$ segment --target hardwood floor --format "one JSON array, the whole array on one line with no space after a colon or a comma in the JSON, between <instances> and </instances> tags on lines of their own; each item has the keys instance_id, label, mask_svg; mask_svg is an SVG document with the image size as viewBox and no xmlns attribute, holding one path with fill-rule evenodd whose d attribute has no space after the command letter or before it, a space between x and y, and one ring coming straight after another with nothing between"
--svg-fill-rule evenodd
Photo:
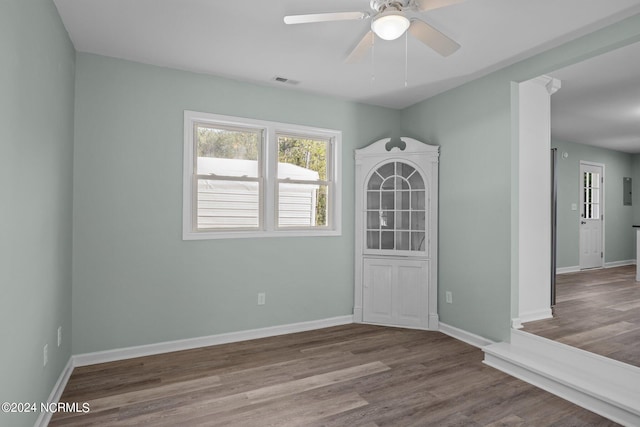
<instances>
[{"instance_id":1,"label":"hardwood floor","mask_svg":"<svg viewBox=\"0 0 640 427\"><path fill-rule=\"evenodd\" d=\"M557 304L554 310L554 318L524 324L524 330L531 333L633 365L640 367L640 282L635 281L635 265L563 274L557 276Z\"/></svg>"},{"instance_id":2,"label":"hardwood floor","mask_svg":"<svg viewBox=\"0 0 640 427\"><path fill-rule=\"evenodd\" d=\"M537 426L613 426L617 424L483 364L480 350L440 333L365 325L346 325L326 329L75 368L63 394L61 402L88 402L91 409L87 414L55 413L50 426L348 426Z\"/></svg>"}]
</instances>

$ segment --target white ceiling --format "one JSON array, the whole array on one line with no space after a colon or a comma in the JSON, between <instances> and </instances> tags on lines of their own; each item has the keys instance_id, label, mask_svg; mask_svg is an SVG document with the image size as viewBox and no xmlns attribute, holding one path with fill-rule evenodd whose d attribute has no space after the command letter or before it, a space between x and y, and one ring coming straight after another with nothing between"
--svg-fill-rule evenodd
<instances>
[{"instance_id":1,"label":"white ceiling","mask_svg":"<svg viewBox=\"0 0 640 427\"><path fill-rule=\"evenodd\" d=\"M559 140L587 144L630 153L640 153L640 42L630 46L616 50L554 72L549 75L561 80L562 88L551 97L552 129L552 136Z\"/></svg>"},{"instance_id":2,"label":"white ceiling","mask_svg":"<svg viewBox=\"0 0 640 427\"><path fill-rule=\"evenodd\" d=\"M355 101L395 108L403 108L497 69L639 12L640 0L472 0L417 15L461 44L463 48L445 59L410 37L408 41L408 86L405 87L405 37L392 41L376 40L374 62L369 54L361 64L346 64L342 61L369 28L370 20L332 22L298 25L284 25L284 15L341 11L370 11L368 0L54 0L64 23L77 50L167 67L217 75L245 81L329 95ZM273 82L276 75L298 81L297 85Z\"/></svg>"}]
</instances>

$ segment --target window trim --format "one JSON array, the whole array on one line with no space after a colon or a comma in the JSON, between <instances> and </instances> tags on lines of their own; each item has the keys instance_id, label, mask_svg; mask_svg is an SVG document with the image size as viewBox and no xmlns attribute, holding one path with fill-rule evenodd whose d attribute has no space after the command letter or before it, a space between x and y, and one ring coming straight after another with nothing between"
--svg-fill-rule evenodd
<instances>
[{"instance_id":1,"label":"window trim","mask_svg":"<svg viewBox=\"0 0 640 427\"><path fill-rule=\"evenodd\" d=\"M341 174L342 168L342 131L291 124L184 110L183 176L183 240L207 240L212 239L299 236L341 236L342 214ZM196 202L197 177L194 173L196 166L194 130L196 123L252 129L263 129L263 138L260 146L259 169L263 173L259 177L261 184L259 228L255 229L244 229L230 230L226 229L199 231L195 228L197 212ZM278 135L292 135L329 140L327 176L329 196L327 203L328 225L317 227L279 227L277 214L278 204L278 186L280 182L277 177Z\"/></svg>"}]
</instances>

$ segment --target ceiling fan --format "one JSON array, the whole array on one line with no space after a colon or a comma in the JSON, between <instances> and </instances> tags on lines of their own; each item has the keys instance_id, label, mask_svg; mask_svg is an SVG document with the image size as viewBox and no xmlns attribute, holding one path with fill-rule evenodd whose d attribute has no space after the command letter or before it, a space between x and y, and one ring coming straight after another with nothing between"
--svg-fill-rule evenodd
<instances>
[{"instance_id":1,"label":"ceiling fan","mask_svg":"<svg viewBox=\"0 0 640 427\"><path fill-rule=\"evenodd\" d=\"M370 6L373 12L342 12L296 15L285 16L283 21L287 24L298 24L348 20L359 20L371 18L371 30L367 32L345 60L347 62L356 62L362 59L372 46L374 34L384 40L395 40L407 32L444 57L449 56L461 47L458 43L427 23L417 18L406 16L412 12L422 12L440 8L461 2L465 0L370 0Z\"/></svg>"}]
</instances>

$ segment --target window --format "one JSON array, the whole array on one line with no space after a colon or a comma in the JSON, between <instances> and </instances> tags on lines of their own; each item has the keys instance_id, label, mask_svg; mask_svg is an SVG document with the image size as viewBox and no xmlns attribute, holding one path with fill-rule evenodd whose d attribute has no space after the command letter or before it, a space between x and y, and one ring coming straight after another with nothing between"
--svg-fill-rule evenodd
<instances>
[{"instance_id":1,"label":"window","mask_svg":"<svg viewBox=\"0 0 640 427\"><path fill-rule=\"evenodd\" d=\"M340 165L339 153L341 133L337 131L271 122L185 111L184 120L185 131L184 152L183 211L183 238L187 240L243 237L337 235L341 234L340 187L339 179Z\"/></svg>"},{"instance_id":2,"label":"window","mask_svg":"<svg viewBox=\"0 0 640 427\"><path fill-rule=\"evenodd\" d=\"M583 196L582 217L586 219L600 219L600 185L601 181L599 173L589 172L585 171L583 175Z\"/></svg>"}]
</instances>

